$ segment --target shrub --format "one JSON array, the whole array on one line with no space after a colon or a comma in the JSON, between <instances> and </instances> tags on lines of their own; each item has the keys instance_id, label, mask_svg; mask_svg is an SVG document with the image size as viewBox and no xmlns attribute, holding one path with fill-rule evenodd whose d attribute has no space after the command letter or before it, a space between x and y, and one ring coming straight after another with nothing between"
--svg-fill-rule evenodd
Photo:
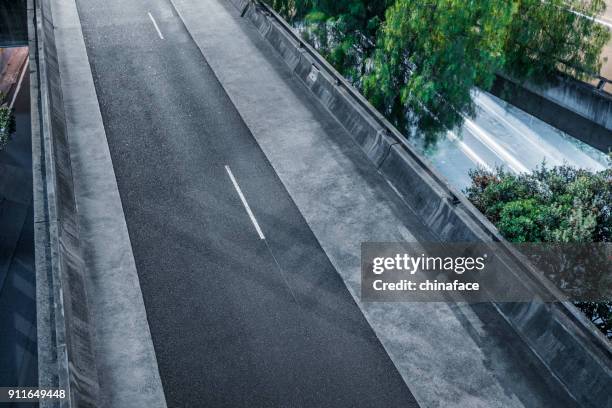
<instances>
[{"instance_id":1,"label":"shrub","mask_svg":"<svg viewBox=\"0 0 612 408\"><path fill-rule=\"evenodd\" d=\"M0 106L0 151L6 146L11 134L15 132L15 121L11 109L6 106Z\"/></svg>"},{"instance_id":2,"label":"shrub","mask_svg":"<svg viewBox=\"0 0 612 408\"><path fill-rule=\"evenodd\" d=\"M592 172L567 166L548 168L543 165L532 173L518 175L499 169L493 172L481 169L470 171L472 182L465 192L470 201L491 221L495 224L501 234L511 242L539 242L574 243L612 242L612 168L597 172ZM607 303L585 302L574 303L608 338L612 338L612 301Z\"/></svg>"}]
</instances>

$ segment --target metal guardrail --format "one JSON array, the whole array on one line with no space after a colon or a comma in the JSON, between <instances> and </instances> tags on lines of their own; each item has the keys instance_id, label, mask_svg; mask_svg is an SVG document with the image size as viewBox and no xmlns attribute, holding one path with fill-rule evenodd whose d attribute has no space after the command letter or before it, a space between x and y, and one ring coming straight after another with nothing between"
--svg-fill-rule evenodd
<instances>
[{"instance_id":1,"label":"metal guardrail","mask_svg":"<svg viewBox=\"0 0 612 408\"><path fill-rule=\"evenodd\" d=\"M612 84L612 80L605 77L600 74L593 73L580 68L575 67L567 64L561 61L558 63L572 69L582 73L593 80L597 81L597 85L595 85L596 89L604 91L606 84ZM571 75L565 73L562 75L566 75L571 78L575 80L587 83L589 83L578 79Z\"/></svg>"},{"instance_id":2,"label":"metal guardrail","mask_svg":"<svg viewBox=\"0 0 612 408\"><path fill-rule=\"evenodd\" d=\"M612 80L610 80L606 78L601 76L600 76L595 77L599 80L598 84L596 86L597 89L599 90L603 90L607 83L612 84Z\"/></svg>"}]
</instances>

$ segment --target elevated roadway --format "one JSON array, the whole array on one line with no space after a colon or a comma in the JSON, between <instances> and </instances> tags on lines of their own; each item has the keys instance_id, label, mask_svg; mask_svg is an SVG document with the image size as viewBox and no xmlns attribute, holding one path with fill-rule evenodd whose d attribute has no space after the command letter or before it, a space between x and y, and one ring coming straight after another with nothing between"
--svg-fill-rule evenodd
<instances>
[{"instance_id":1,"label":"elevated roadway","mask_svg":"<svg viewBox=\"0 0 612 408\"><path fill-rule=\"evenodd\" d=\"M166 399L169 406L253 407L416 406L415 400L294 203L195 43L167 0L148 0L135 2L78 0L77 4L131 242Z\"/></svg>"},{"instance_id":2,"label":"elevated roadway","mask_svg":"<svg viewBox=\"0 0 612 408\"><path fill-rule=\"evenodd\" d=\"M491 304L397 303L364 303L359 300L360 243L368 241L437 241L437 237L389 185L343 127L311 95L254 27L248 24L232 4L222 0L145 0L133 1L53 0L61 81L87 272L91 308L97 323L97 367L101 393L107 406L138 406L135 401L147 392L155 402L145 406L310 407L532 407L537 406L576 407L577 403ZM106 209L107 195L91 186L114 184L121 199ZM112 270L104 268L105 254L122 253ZM96 173L108 149L113 171ZM146 314L128 313L126 309L137 310L141 293ZM164 396L154 393L159 375ZM136 280L128 274L133 256ZM138 344L151 341L154 351ZM123 343L123 335L139 331Z\"/></svg>"}]
</instances>

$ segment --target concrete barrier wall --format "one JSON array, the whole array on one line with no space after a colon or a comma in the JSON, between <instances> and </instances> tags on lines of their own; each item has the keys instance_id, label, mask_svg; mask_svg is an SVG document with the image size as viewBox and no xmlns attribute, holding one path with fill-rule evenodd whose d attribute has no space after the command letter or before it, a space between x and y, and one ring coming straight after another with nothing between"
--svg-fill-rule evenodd
<instances>
[{"instance_id":1,"label":"concrete barrier wall","mask_svg":"<svg viewBox=\"0 0 612 408\"><path fill-rule=\"evenodd\" d=\"M36 209L45 214L35 214L35 219L46 220L47 235L37 235L36 250L48 252L47 266L51 277L50 299L39 300L53 302L53 315L51 344L38 345L42 347L55 348L57 359L57 367L39 367L40 375L56 375L54 380L47 379L41 382L52 383L68 391L70 400L61 406L90 407L96 406L99 388L94 352L93 322L90 316L85 280L85 270L81 247L77 208L75 199L71 161L64 111L60 74L55 43L52 9L49 1L37 2L34 10L36 21L36 32L29 35L36 37L38 75L35 79L40 90L40 109L39 114L40 128L37 137L41 138L41 155L35 158L35 166L42 166L44 180L35 180L35 184L44 185L47 201L43 206L35 204Z\"/></svg>"},{"instance_id":2,"label":"concrete barrier wall","mask_svg":"<svg viewBox=\"0 0 612 408\"><path fill-rule=\"evenodd\" d=\"M612 95L591 85L566 77L558 76L551 84L541 87L529 84L522 85L527 89L548 99L555 102L564 107L585 117L607 129L612 131Z\"/></svg>"},{"instance_id":3,"label":"concrete barrier wall","mask_svg":"<svg viewBox=\"0 0 612 408\"><path fill-rule=\"evenodd\" d=\"M559 77L549 86L543 87L527 84L520 84L507 77L498 75L491 92L515 106L598 149L606 153L612 149L612 95L593 86L570 78Z\"/></svg>"},{"instance_id":4,"label":"concrete barrier wall","mask_svg":"<svg viewBox=\"0 0 612 408\"><path fill-rule=\"evenodd\" d=\"M318 54L295 33L283 19L264 3L249 3L244 0L230 0L276 50L287 65L321 104L344 126L378 169L402 196L407 204L422 218L424 223L444 242L505 242L491 223L460 194L454 191L442 177L408 144L407 140ZM551 373L570 394L585 407L607 407L608 385L612 376L612 350L609 344L573 306L563 303L505 303L495 305L500 314L516 331L540 360L550 369ZM508 279L530 291L551 290L550 286L507 244L507 253L503 255L508 268Z\"/></svg>"}]
</instances>

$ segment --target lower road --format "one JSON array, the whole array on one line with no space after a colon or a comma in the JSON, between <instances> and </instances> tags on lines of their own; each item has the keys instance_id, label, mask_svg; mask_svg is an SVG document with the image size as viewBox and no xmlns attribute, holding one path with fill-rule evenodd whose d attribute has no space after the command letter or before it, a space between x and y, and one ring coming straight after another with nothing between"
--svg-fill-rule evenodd
<instances>
[{"instance_id":1,"label":"lower road","mask_svg":"<svg viewBox=\"0 0 612 408\"><path fill-rule=\"evenodd\" d=\"M168 406L255 407L416 407L415 400L277 176L193 40L167 0L109 1L77 0L78 9L129 232Z\"/></svg>"},{"instance_id":2,"label":"lower road","mask_svg":"<svg viewBox=\"0 0 612 408\"><path fill-rule=\"evenodd\" d=\"M28 69L19 64L19 70L14 71L15 83L10 87L13 91L8 100L14 109L16 124L16 131L4 149L0 151L0 387L17 386L36 386L38 382L37 351L36 280L34 252L34 225L32 205L32 169L30 100L28 75L24 75L20 82L21 74ZM33 404L14 404L24 408L33 408ZM15 49L16 53L25 51L24 60L27 55L27 48L23 50Z\"/></svg>"},{"instance_id":3,"label":"lower road","mask_svg":"<svg viewBox=\"0 0 612 408\"><path fill-rule=\"evenodd\" d=\"M472 93L477 111L475 118L467 118L461 127L447 134L447 138L442 138L435 148L425 152L435 166L459 191L471 185L469 174L470 169L481 167L491 169L501 166L507 171L518 173L529 172L538 168L544 163L549 167L567 165L599 172L608 166L608 159L606 154L568 135L546 123L486 92L479 91Z\"/></svg>"}]
</instances>

